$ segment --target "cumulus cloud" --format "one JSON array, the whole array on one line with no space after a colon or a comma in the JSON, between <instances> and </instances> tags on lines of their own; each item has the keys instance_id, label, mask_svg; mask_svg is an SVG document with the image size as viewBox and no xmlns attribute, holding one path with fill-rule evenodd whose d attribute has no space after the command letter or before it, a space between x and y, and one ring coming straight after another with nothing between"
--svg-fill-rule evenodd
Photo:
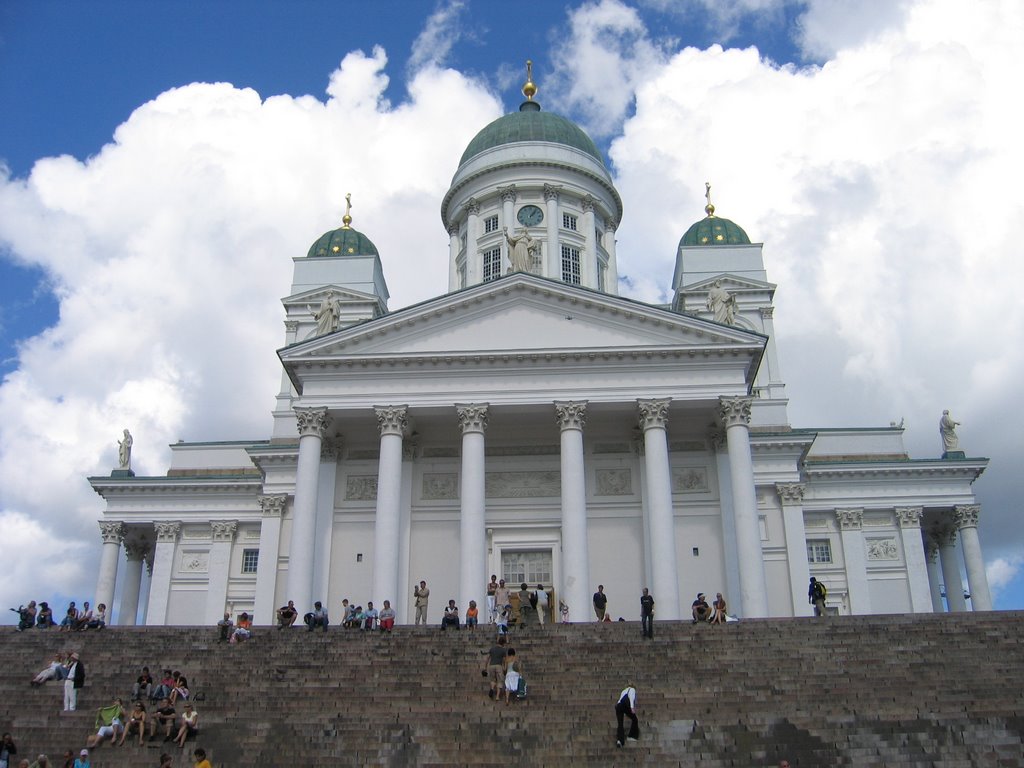
<instances>
[{"instance_id":1,"label":"cumulus cloud","mask_svg":"<svg viewBox=\"0 0 1024 768\"><path fill-rule=\"evenodd\" d=\"M986 573L993 596L993 600L996 608L1000 608L1000 598L1015 581L1019 579L1024 561L1024 554L1007 557L999 557L987 563Z\"/></svg>"}]
</instances>

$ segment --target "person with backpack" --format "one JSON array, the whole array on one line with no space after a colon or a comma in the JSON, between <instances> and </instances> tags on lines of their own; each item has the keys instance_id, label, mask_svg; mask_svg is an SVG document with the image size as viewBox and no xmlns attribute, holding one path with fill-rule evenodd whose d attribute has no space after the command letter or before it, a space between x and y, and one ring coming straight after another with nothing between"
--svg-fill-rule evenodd
<instances>
[{"instance_id":1,"label":"person with backpack","mask_svg":"<svg viewBox=\"0 0 1024 768\"><path fill-rule=\"evenodd\" d=\"M817 581L815 577L810 577L808 593L808 602L814 606L814 616L826 616L826 604L827 590L822 582Z\"/></svg>"}]
</instances>

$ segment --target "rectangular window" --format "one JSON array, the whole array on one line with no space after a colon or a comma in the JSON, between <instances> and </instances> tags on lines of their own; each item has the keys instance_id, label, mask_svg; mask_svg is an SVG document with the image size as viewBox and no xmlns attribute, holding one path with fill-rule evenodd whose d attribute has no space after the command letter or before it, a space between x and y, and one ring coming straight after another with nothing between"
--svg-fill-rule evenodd
<instances>
[{"instance_id":1,"label":"rectangular window","mask_svg":"<svg viewBox=\"0 0 1024 768\"><path fill-rule=\"evenodd\" d=\"M563 220L562 225L565 230L577 231L577 216L563 212Z\"/></svg>"},{"instance_id":2,"label":"rectangular window","mask_svg":"<svg viewBox=\"0 0 1024 768\"><path fill-rule=\"evenodd\" d=\"M580 250L566 245L561 245L562 278L563 282L577 285L581 283L580 256Z\"/></svg>"},{"instance_id":3,"label":"rectangular window","mask_svg":"<svg viewBox=\"0 0 1024 768\"><path fill-rule=\"evenodd\" d=\"M807 540L806 545L808 562L811 564L829 564L833 562L832 557L830 540L826 539L818 539L814 540Z\"/></svg>"},{"instance_id":4,"label":"rectangular window","mask_svg":"<svg viewBox=\"0 0 1024 768\"><path fill-rule=\"evenodd\" d=\"M549 586L552 581L551 575L552 569L552 556L550 551L518 552L510 552L504 551L502 555L502 577L514 592L524 581L533 589L539 582Z\"/></svg>"},{"instance_id":5,"label":"rectangular window","mask_svg":"<svg viewBox=\"0 0 1024 768\"><path fill-rule=\"evenodd\" d=\"M484 252L483 257L483 281L485 282L493 280L501 276L501 252L500 247Z\"/></svg>"},{"instance_id":6,"label":"rectangular window","mask_svg":"<svg viewBox=\"0 0 1024 768\"><path fill-rule=\"evenodd\" d=\"M242 556L242 574L253 574L257 573L259 556L259 549L244 549Z\"/></svg>"},{"instance_id":7,"label":"rectangular window","mask_svg":"<svg viewBox=\"0 0 1024 768\"><path fill-rule=\"evenodd\" d=\"M498 216L494 215L489 217L484 220L484 229L485 233L490 233L498 231Z\"/></svg>"}]
</instances>

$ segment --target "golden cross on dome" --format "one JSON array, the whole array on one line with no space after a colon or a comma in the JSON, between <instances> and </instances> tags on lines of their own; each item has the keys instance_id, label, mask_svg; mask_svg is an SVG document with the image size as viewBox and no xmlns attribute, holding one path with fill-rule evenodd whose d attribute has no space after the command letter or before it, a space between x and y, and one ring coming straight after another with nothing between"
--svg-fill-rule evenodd
<instances>
[{"instance_id":1,"label":"golden cross on dome","mask_svg":"<svg viewBox=\"0 0 1024 768\"><path fill-rule=\"evenodd\" d=\"M347 193L345 197L346 201L346 211L343 217L343 228L349 228L351 224L352 220L350 213L352 208L351 199L351 193Z\"/></svg>"},{"instance_id":2,"label":"golden cross on dome","mask_svg":"<svg viewBox=\"0 0 1024 768\"><path fill-rule=\"evenodd\" d=\"M527 68L527 80L522 88L522 92L528 101L532 101L538 90L537 86L532 79L532 60L527 60L526 64Z\"/></svg>"},{"instance_id":3,"label":"golden cross on dome","mask_svg":"<svg viewBox=\"0 0 1024 768\"><path fill-rule=\"evenodd\" d=\"M711 185L709 181L705 183L706 190L705 195L707 203L705 207L705 211L709 217L714 216L715 207L711 201Z\"/></svg>"}]
</instances>

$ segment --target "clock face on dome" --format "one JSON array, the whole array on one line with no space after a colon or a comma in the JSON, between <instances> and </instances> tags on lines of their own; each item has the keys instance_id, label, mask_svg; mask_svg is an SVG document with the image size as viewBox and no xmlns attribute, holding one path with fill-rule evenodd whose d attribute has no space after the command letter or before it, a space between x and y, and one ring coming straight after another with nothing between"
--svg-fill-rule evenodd
<instances>
[{"instance_id":1,"label":"clock face on dome","mask_svg":"<svg viewBox=\"0 0 1024 768\"><path fill-rule=\"evenodd\" d=\"M517 216L519 222L524 226L528 227L540 225L544 217L543 211L538 207L534 205L528 205L519 209Z\"/></svg>"}]
</instances>

